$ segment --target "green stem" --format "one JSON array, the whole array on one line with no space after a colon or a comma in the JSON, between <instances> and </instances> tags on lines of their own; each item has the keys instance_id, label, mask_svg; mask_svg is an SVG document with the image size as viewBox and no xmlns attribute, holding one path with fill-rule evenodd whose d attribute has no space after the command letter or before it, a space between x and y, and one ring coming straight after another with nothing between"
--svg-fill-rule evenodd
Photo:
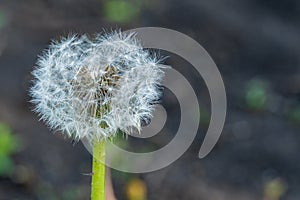
<instances>
[{"instance_id":1,"label":"green stem","mask_svg":"<svg viewBox=\"0 0 300 200\"><path fill-rule=\"evenodd\" d=\"M104 200L105 198L105 163L104 165L105 159L105 142L104 140L98 141L99 140L94 140L93 147L93 165L92 170L93 176L92 174L91 193L91 200Z\"/></svg>"}]
</instances>

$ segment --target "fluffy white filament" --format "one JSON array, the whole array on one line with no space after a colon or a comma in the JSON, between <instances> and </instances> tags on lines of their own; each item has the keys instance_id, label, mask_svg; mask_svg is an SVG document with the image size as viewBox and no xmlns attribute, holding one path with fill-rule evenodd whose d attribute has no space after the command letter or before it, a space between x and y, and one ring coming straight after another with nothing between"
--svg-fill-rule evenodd
<instances>
[{"instance_id":1,"label":"fluffy white filament","mask_svg":"<svg viewBox=\"0 0 300 200\"><path fill-rule=\"evenodd\" d=\"M151 55L148 51L144 50L133 34L125 35L119 32L115 32L104 36L97 36L93 41L84 36L79 37L73 36L60 40L62 41L52 43L49 48L39 57L35 70L33 71L34 81L31 91L32 101L35 106L34 111L38 113L42 119L53 129L59 130L78 140L84 138L91 140L95 138L100 139L110 137L119 130L129 135L135 129L140 131L142 121L150 119L153 108L153 103L159 99L160 94L158 86L164 74L162 70L163 65L159 64L159 60L155 55Z\"/></svg>"}]
</instances>

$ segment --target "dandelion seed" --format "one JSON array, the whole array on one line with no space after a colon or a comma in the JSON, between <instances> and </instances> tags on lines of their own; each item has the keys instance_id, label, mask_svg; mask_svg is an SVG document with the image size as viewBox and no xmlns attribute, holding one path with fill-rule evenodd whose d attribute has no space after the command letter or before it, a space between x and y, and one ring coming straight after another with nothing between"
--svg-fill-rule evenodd
<instances>
[{"instance_id":1,"label":"dandelion seed","mask_svg":"<svg viewBox=\"0 0 300 200\"><path fill-rule=\"evenodd\" d=\"M141 125L149 121L153 107L153 103L159 99L160 93L158 86L164 74L163 71L164 66L159 63L161 59L151 55L148 50L144 50L134 34L125 34L117 32L101 36L97 36L94 41L89 39L85 36L72 36L65 38L58 42L53 42L48 49L39 58L35 69L33 75L35 79L31 91L32 101L35 106L34 111L38 113L41 119L47 123L50 128L59 130L76 140L87 138L90 142L95 138L100 140L112 136L119 130L127 134L135 130L140 131Z\"/></svg>"}]
</instances>

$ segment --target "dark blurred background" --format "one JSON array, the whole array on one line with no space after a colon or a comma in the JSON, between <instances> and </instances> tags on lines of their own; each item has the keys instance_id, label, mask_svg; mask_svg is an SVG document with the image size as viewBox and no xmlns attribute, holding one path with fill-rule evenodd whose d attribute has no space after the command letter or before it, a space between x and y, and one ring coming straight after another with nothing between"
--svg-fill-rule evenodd
<instances>
[{"instance_id":1,"label":"dark blurred background","mask_svg":"<svg viewBox=\"0 0 300 200\"><path fill-rule=\"evenodd\" d=\"M59 0L29 0L25 1L9 0L0 0L0 200L78 200L89 199L90 187L90 177L82 174L90 172L91 157L81 143L74 145L59 133L51 133L43 123L38 121L38 117L31 112L32 106L29 102L28 90L32 77L30 73L34 66L38 55L49 43L51 39L70 33L87 33L92 35L97 32L120 28L124 30L137 27L152 26L170 28L186 34L198 41L208 52L216 63L224 79L228 101L227 119L221 138L214 150L205 158L201 160L197 158L198 151L209 123L210 103L206 86L200 76L194 73L188 63L172 54L162 53L170 56L166 63L180 70L190 81L198 95L201 109L201 118L199 132L193 144L183 156L171 165L158 171L144 174L130 174L112 170L113 183L117 199L138 200L170 199L178 200L300 200L300 105L299 101L300 95L300 0L205 0L163 0ZM172 135L160 133L147 143L128 138L128 143L136 143L148 149L159 147L172 139ZM176 117L169 120L165 129L171 132L178 123ZM165 95L163 100L172 102L172 98ZM177 111L171 107L171 113Z\"/></svg>"}]
</instances>

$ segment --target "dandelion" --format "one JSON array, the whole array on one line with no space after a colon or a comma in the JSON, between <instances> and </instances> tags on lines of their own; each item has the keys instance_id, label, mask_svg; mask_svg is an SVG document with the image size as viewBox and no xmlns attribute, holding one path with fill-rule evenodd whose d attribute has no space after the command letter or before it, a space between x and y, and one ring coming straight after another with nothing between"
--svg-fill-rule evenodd
<instances>
[{"instance_id":1,"label":"dandelion","mask_svg":"<svg viewBox=\"0 0 300 200\"><path fill-rule=\"evenodd\" d=\"M35 106L34 110L49 127L54 130L58 130L77 141L84 138L88 140L93 146L93 152L94 156L93 165L92 199L103 199L103 194L98 195L99 191L95 191L104 188L104 166L95 158L95 154L104 158L104 140L114 136L119 130L126 134L130 134L134 131L140 131L142 122L147 121L151 118L151 113L154 109L153 104L158 101L160 94L158 86L164 75L163 70L164 66L160 64L160 59L143 48L139 42L135 37L135 34L124 34L120 32L114 32L103 36L99 35L92 41L86 36L71 36L62 39L58 42L53 42L49 47L39 58L36 67L33 72L34 80L30 93L32 97L32 102ZM95 186L96 182L101 182L100 187Z\"/></svg>"}]
</instances>

